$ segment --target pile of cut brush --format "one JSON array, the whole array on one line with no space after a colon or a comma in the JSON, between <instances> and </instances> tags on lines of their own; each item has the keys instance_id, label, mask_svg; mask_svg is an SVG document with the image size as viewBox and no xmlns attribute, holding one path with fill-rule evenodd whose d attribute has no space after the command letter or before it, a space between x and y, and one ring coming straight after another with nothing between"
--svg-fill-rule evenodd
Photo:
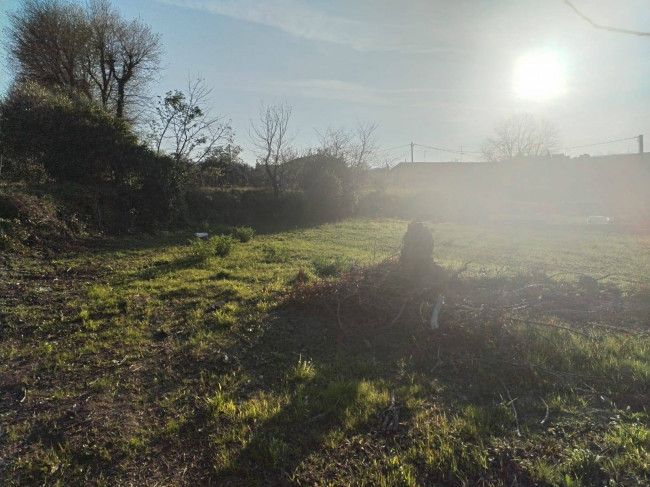
<instances>
[{"instance_id":1,"label":"pile of cut brush","mask_svg":"<svg viewBox=\"0 0 650 487\"><path fill-rule=\"evenodd\" d=\"M576 279L557 280L555 276L538 272L524 275L497 276L484 272L479 266L468 263L456 269L444 269L432 261L433 238L421 223L412 223L404 238L401 253L373 266L365 267L353 267L335 280L326 280L300 285L287 297L290 303L309 306L311 313L317 307L333 318L341 329L366 333L377 333L398 326L414 326L426 329L461 327L472 327L475 331L496 326L502 331L510 325L521 324L538 327L553 328L588 337L604 333L645 334L650 327L650 300L632 299L623 296L619 288L608 280L609 276L594 278L584 274L576 274Z\"/></svg>"},{"instance_id":2,"label":"pile of cut brush","mask_svg":"<svg viewBox=\"0 0 650 487\"><path fill-rule=\"evenodd\" d=\"M340 328L345 329L362 329L378 331L386 330L400 323L427 323L433 329L439 328L439 315L444 303L444 293L453 288L452 284L466 268L450 273L432 261L433 241L431 233L422 223L414 222L409 225L399 257L394 256L377 265L369 267L358 267L354 266L337 280L331 281L319 281L311 284L299 286L289 297L290 302L307 304L311 306L319 304L334 315Z\"/></svg>"}]
</instances>

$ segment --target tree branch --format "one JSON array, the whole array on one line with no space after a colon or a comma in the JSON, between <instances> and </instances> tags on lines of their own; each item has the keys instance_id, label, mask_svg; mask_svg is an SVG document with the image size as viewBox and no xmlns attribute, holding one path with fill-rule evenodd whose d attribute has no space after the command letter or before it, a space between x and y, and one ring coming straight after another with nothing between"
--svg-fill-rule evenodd
<instances>
[{"instance_id":1,"label":"tree branch","mask_svg":"<svg viewBox=\"0 0 650 487\"><path fill-rule=\"evenodd\" d=\"M607 26L602 25L595 22L589 17L585 14L579 10L568 0L563 0L566 5L570 8L581 18L597 29L605 30L610 32L626 34L630 35L643 36L650 36L650 32L638 31Z\"/></svg>"}]
</instances>

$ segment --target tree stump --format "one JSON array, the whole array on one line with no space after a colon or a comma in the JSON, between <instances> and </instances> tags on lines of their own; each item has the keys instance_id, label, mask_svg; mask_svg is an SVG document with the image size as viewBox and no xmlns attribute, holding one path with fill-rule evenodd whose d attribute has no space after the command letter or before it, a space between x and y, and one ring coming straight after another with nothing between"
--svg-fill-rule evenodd
<instances>
[{"instance_id":1,"label":"tree stump","mask_svg":"<svg viewBox=\"0 0 650 487\"><path fill-rule=\"evenodd\" d=\"M433 260L432 255L434 247L434 241L431 233L422 222L413 221L409 225L406 234L404 235L402 248L400 256L400 265L405 273L410 276L419 276L432 270L433 264Z\"/></svg>"}]
</instances>

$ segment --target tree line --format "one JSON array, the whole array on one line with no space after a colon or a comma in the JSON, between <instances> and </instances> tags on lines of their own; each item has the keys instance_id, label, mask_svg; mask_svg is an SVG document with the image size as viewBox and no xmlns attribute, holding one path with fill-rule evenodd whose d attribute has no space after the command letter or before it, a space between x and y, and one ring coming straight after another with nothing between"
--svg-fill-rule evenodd
<instances>
[{"instance_id":1,"label":"tree line","mask_svg":"<svg viewBox=\"0 0 650 487\"><path fill-rule=\"evenodd\" d=\"M8 14L9 24L5 32L5 49L14 80L0 103L0 149L3 161L0 176L3 180L33 183L77 184L86 187L110 187L123 211L160 224L183 220L186 191L199 186L256 186L269 188L277 201L285 191L301 190L341 199L351 198L360 181L360 169L368 167L376 146L373 137L376 125L361 124L353 130L329 129L319 136L320 146L299 152L293 148L290 121L292 108L285 104L261 106L258 120L251 121L249 134L257 159L256 167L247 166L240 158L241 146L237 144L230 120L210 112L210 91L202 78L188 78L186 89L169 91L163 96L151 99L148 87L160 71L163 48L160 36L141 19L127 20L106 0L91 0L83 4L65 0L24 0L17 10Z\"/></svg>"},{"instance_id":2,"label":"tree line","mask_svg":"<svg viewBox=\"0 0 650 487\"><path fill-rule=\"evenodd\" d=\"M140 19L127 20L106 0L90 0L82 5L68 0L24 0L17 10L8 14L5 49L13 75L12 86L0 102L0 177L4 180L111 187L113 199L120 207L118 214L140 215L142 220L166 225L182 222L186 209L186 191L199 187L254 186L268 188L276 201L287 191L303 191L324 207L323 213L340 217L350 215L360 188L368 178L368 169L379 162L375 123L358 123L355 128L333 127L317 133L319 145L298 151L293 144L292 107L286 104L262 105L256 118L250 122L248 135L257 160L255 168L243 163L230 119L210 113L211 91L202 78L188 78L186 87L152 99L148 88L161 70L162 43L159 35ZM546 153L556 140L556 132L551 123L520 115L502 123L484 147L485 158L492 161Z\"/></svg>"}]
</instances>

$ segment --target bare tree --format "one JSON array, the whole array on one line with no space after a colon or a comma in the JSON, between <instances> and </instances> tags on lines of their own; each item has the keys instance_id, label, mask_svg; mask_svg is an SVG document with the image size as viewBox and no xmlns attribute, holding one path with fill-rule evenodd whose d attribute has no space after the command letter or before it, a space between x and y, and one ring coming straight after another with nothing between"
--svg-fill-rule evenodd
<instances>
[{"instance_id":1,"label":"bare tree","mask_svg":"<svg viewBox=\"0 0 650 487\"><path fill-rule=\"evenodd\" d=\"M116 42L118 49L108 61L116 83L116 115L119 119L124 117L124 109L127 85L136 80L140 83L148 81L159 68L160 57L162 53L159 35L152 32L150 28L139 20L134 20L129 23L122 23L116 30L117 37Z\"/></svg>"},{"instance_id":2,"label":"bare tree","mask_svg":"<svg viewBox=\"0 0 650 487\"><path fill-rule=\"evenodd\" d=\"M350 131L343 127L335 129L329 126L326 131L323 133L316 131L319 142L318 152L327 154L333 157L338 158L347 159L351 148L351 136Z\"/></svg>"},{"instance_id":3,"label":"bare tree","mask_svg":"<svg viewBox=\"0 0 650 487\"><path fill-rule=\"evenodd\" d=\"M342 128L335 129L330 127L323 133L317 132L320 145L316 151L327 154L336 158L343 159L350 168L366 168L373 164L376 155L377 145L374 137L374 133L378 126L376 123L363 123L359 122L353 130Z\"/></svg>"},{"instance_id":4,"label":"bare tree","mask_svg":"<svg viewBox=\"0 0 650 487\"><path fill-rule=\"evenodd\" d=\"M537 118L530 114L524 113L512 116L504 120L496 127L495 136L487 139L482 148L483 157L490 162L508 160L517 157L542 156L547 155L552 148L557 146L558 140L557 128L548 120Z\"/></svg>"},{"instance_id":5,"label":"bare tree","mask_svg":"<svg viewBox=\"0 0 650 487\"><path fill-rule=\"evenodd\" d=\"M95 97L105 110L114 109L114 102L113 97L115 90L115 81L114 74L110 60L114 58L117 50L117 30L122 22L118 14L106 0L94 0L89 3L86 18L90 33L88 44L84 57L84 68L90 81L91 87L96 94Z\"/></svg>"},{"instance_id":6,"label":"bare tree","mask_svg":"<svg viewBox=\"0 0 650 487\"><path fill-rule=\"evenodd\" d=\"M166 146L170 147L174 157L178 160L186 159L199 164L219 147L233 144L233 133L230 123L222 117L211 115L208 107L211 91L201 77L195 79L188 78L188 85L186 94L178 90L168 92L164 98L159 100L156 110L157 117L152 123L152 144L157 153L161 153Z\"/></svg>"},{"instance_id":7,"label":"bare tree","mask_svg":"<svg viewBox=\"0 0 650 487\"><path fill-rule=\"evenodd\" d=\"M289 123L292 112L292 107L286 104L267 106L261 105L258 121L251 120L251 125L249 131L250 138L256 150L257 157L264 167L276 199L279 198L281 173L280 167L284 160L292 140L288 130Z\"/></svg>"},{"instance_id":8,"label":"bare tree","mask_svg":"<svg viewBox=\"0 0 650 487\"><path fill-rule=\"evenodd\" d=\"M373 164L376 157L377 147L377 143L375 139L374 134L378 126L378 123L363 123L359 122L354 130L354 142L352 150L351 166L357 168L366 168Z\"/></svg>"}]
</instances>

